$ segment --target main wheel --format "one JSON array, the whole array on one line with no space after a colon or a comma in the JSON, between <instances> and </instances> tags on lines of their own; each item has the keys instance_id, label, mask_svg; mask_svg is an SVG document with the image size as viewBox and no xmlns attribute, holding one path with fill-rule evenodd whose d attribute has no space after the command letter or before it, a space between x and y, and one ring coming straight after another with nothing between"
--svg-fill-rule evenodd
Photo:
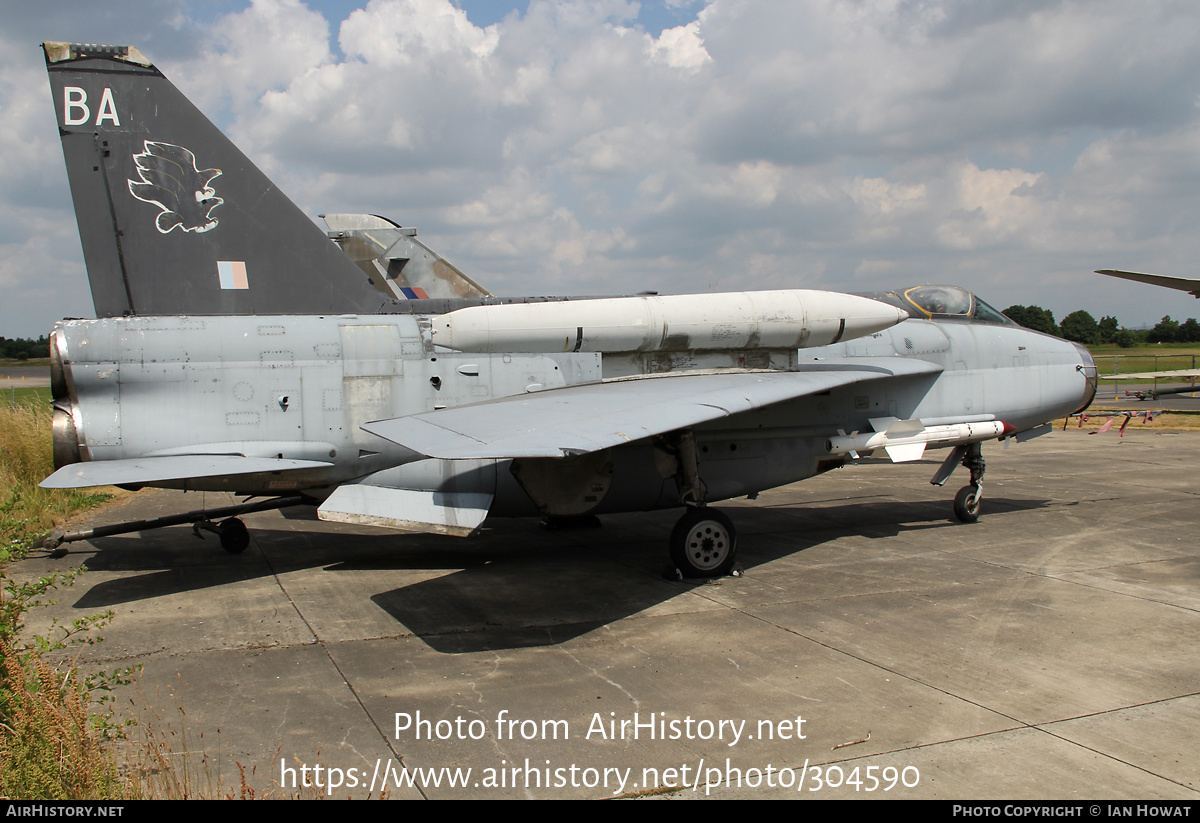
<instances>
[{"instance_id":1,"label":"main wheel","mask_svg":"<svg viewBox=\"0 0 1200 823\"><path fill-rule=\"evenodd\" d=\"M248 547L250 540L248 530L242 521L237 518L230 518L218 524L219 537L222 548L231 553L236 554L240 553Z\"/></svg>"},{"instance_id":2,"label":"main wheel","mask_svg":"<svg viewBox=\"0 0 1200 823\"><path fill-rule=\"evenodd\" d=\"M961 488L957 493L954 500L954 511L956 518L965 523L974 523L979 519L980 509L980 492L973 484Z\"/></svg>"},{"instance_id":3,"label":"main wheel","mask_svg":"<svg viewBox=\"0 0 1200 823\"><path fill-rule=\"evenodd\" d=\"M736 531L730 519L720 511L704 507L689 508L673 528L670 541L670 551L672 560L685 577L714 577L727 575L733 568L736 552Z\"/></svg>"}]
</instances>

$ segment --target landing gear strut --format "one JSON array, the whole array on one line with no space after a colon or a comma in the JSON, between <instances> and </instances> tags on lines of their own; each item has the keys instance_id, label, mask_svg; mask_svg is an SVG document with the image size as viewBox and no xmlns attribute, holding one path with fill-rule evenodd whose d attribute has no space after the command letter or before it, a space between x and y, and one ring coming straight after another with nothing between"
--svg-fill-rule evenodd
<instances>
[{"instance_id":1,"label":"landing gear strut","mask_svg":"<svg viewBox=\"0 0 1200 823\"><path fill-rule=\"evenodd\" d=\"M670 556L678 574L685 578L726 576L732 571L736 557L736 531L732 522L726 515L705 505L707 489L701 478L697 445L692 430L681 430L666 443L676 460L676 479L680 492L680 499L688 507L673 529L669 543Z\"/></svg>"},{"instance_id":2,"label":"landing gear strut","mask_svg":"<svg viewBox=\"0 0 1200 823\"><path fill-rule=\"evenodd\" d=\"M979 518L982 493L982 481L986 468L986 464L982 456L982 449L980 444L975 443L967 445L966 454L962 459L962 465L970 470L971 476L970 485L962 487L956 495L954 502L954 511L956 518L965 523L975 523Z\"/></svg>"},{"instance_id":3,"label":"landing gear strut","mask_svg":"<svg viewBox=\"0 0 1200 823\"><path fill-rule=\"evenodd\" d=\"M957 519L965 523L973 523L979 519L982 491L982 482L986 468L986 464L982 456L982 444L978 442L956 446L947 457L930 482L934 485L942 486L959 465L966 467L971 473L970 484L959 490L954 499L954 512Z\"/></svg>"}]
</instances>

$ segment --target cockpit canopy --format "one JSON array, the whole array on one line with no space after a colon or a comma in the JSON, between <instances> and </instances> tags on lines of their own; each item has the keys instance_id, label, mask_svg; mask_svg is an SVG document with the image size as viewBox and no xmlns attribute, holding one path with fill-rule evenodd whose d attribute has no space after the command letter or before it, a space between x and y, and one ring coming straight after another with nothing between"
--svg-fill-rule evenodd
<instances>
[{"instance_id":1,"label":"cockpit canopy","mask_svg":"<svg viewBox=\"0 0 1200 823\"><path fill-rule=\"evenodd\" d=\"M892 292L863 295L904 308L913 318L924 319L955 320L1006 325L1015 325L1012 321L972 293L960 287L944 285L925 285Z\"/></svg>"}]
</instances>

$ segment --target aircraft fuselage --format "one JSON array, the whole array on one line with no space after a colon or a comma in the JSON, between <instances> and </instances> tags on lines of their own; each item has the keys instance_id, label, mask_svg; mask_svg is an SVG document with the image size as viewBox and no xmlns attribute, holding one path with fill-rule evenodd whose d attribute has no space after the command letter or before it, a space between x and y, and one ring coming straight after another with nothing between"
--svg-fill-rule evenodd
<instances>
[{"instance_id":1,"label":"aircraft fuselage","mask_svg":"<svg viewBox=\"0 0 1200 823\"><path fill-rule=\"evenodd\" d=\"M613 357L596 353L528 354L459 353L433 346L426 316L138 317L62 322L54 332L57 433L63 463L204 454L318 461L326 465L301 470L168 479L141 485L254 494L308 493L319 499L335 487L373 474L389 487L493 494L492 515L588 514L669 507L682 504L675 444L652 437L577 458L574 478L560 459L434 460L361 429L365 423L650 371L751 365L779 371L818 363L926 361L941 370L860 382L702 424L694 429L696 456L708 501L727 499L794 482L843 464L845 457L828 452L829 437L869 429L872 418L953 422L994 418L1020 431L1074 411L1090 400L1087 354L1073 344L1015 326L912 319L870 336L815 349L716 354L712 363L683 356Z\"/></svg>"}]
</instances>

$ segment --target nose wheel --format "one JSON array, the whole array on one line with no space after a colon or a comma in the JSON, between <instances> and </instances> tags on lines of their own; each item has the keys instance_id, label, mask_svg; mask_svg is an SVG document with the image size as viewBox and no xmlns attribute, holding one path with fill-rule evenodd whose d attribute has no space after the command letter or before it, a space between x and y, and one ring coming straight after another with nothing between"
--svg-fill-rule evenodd
<instances>
[{"instance_id":1,"label":"nose wheel","mask_svg":"<svg viewBox=\"0 0 1200 823\"><path fill-rule=\"evenodd\" d=\"M970 484L960 489L957 493L954 500L954 512L957 519L964 523L974 523L979 519L982 494L982 483L986 467L986 463L982 456L981 443L969 444L961 464L970 471Z\"/></svg>"},{"instance_id":2,"label":"nose wheel","mask_svg":"<svg viewBox=\"0 0 1200 823\"><path fill-rule=\"evenodd\" d=\"M736 556L736 531L730 519L720 511L704 507L689 507L674 527L670 540L670 552L672 561L684 577L715 577L727 575L732 571Z\"/></svg>"},{"instance_id":3,"label":"nose wheel","mask_svg":"<svg viewBox=\"0 0 1200 823\"><path fill-rule=\"evenodd\" d=\"M957 493L954 500L954 512L957 519L964 523L975 523L979 518L980 512L981 488L974 485L969 485L961 488Z\"/></svg>"}]
</instances>

